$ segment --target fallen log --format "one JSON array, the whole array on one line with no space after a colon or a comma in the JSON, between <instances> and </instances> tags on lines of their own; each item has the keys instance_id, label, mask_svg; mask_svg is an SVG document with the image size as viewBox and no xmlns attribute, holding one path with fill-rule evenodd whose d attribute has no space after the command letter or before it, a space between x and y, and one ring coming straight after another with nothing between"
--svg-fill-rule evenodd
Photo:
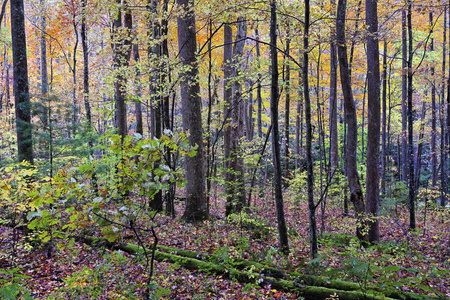
<instances>
[{"instance_id":1,"label":"fallen log","mask_svg":"<svg viewBox=\"0 0 450 300\"><path fill-rule=\"evenodd\" d=\"M188 257L164 252L165 246L155 251L154 259L158 261L164 261L172 263L176 263L185 268L192 270L197 270L214 275L222 275L239 281L245 283L253 283L270 284L271 287L281 291L296 293L308 300L324 300L328 298L332 295L338 295L340 300L363 300L367 299L380 300L392 300L394 299L372 290L365 292L354 290L342 290L334 288L307 285L300 279L279 279L253 272L252 270L239 270L235 268L201 260L196 258ZM133 255L139 254L150 253L149 249L144 250L141 246L130 244L113 244L101 238L86 237L81 239L85 242L92 245L99 244L118 249ZM183 252L191 257L193 252Z\"/></svg>"}]
</instances>

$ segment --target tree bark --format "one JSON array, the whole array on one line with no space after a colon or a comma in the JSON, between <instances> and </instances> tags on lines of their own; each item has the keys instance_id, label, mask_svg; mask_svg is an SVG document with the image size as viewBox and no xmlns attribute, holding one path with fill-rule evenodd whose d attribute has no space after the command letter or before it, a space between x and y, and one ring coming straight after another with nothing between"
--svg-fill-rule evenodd
<instances>
[{"instance_id":1,"label":"tree bark","mask_svg":"<svg viewBox=\"0 0 450 300\"><path fill-rule=\"evenodd\" d=\"M279 244L281 251L285 254L289 254L289 248L287 230L285 222L284 209L282 190L281 166L280 153L279 130L278 119L279 88L278 85L278 62L276 45L277 47L277 9L276 0L271 0L271 11L270 34L270 40L271 48L270 46L271 69L271 99L270 104L272 128L272 145L274 172L274 178L275 198L277 218L279 238Z\"/></svg>"},{"instance_id":2,"label":"tree bark","mask_svg":"<svg viewBox=\"0 0 450 300\"><path fill-rule=\"evenodd\" d=\"M379 212L379 159L380 129L380 78L379 59L377 1L375 0L366 0L366 25L368 29L367 42L367 65L368 73L367 77L368 89L368 123L367 146L367 166L366 189L366 213L369 220L367 224L369 229L368 234L368 239L370 243L378 242L380 237L379 232L379 222L378 218Z\"/></svg>"},{"instance_id":3,"label":"tree bark","mask_svg":"<svg viewBox=\"0 0 450 300\"><path fill-rule=\"evenodd\" d=\"M16 126L18 157L18 162L26 161L33 164L33 151L32 132L29 87L27 61L27 53L24 16L24 7L23 0L11 0L10 4L11 20L11 33L13 58L14 94L15 104Z\"/></svg>"},{"instance_id":4,"label":"tree bark","mask_svg":"<svg viewBox=\"0 0 450 300\"><path fill-rule=\"evenodd\" d=\"M232 27L228 24L224 24L224 59L223 57L224 64L224 80L223 82L224 86L223 90L224 106L224 161L225 177L226 205L226 217L231 213L233 209L232 205L234 192L234 187L235 175L231 168L231 158L232 154L231 135L232 130L231 123L231 110L233 109L232 96L233 96L231 84L232 70Z\"/></svg>"},{"instance_id":5,"label":"tree bark","mask_svg":"<svg viewBox=\"0 0 450 300\"><path fill-rule=\"evenodd\" d=\"M308 67L309 65L309 39L310 17L310 0L305 0L305 10L304 14L305 18L304 23L305 23L303 37L303 78L305 111L306 131L306 151L307 173L307 190L308 200L310 241L310 255L312 259L316 258L318 254L317 231L317 227L315 213L316 207L314 201L314 178L313 169L312 146L312 133L311 110L311 105L309 89Z\"/></svg>"},{"instance_id":6,"label":"tree bark","mask_svg":"<svg viewBox=\"0 0 450 300\"><path fill-rule=\"evenodd\" d=\"M290 82L291 78L290 73L291 73L289 61L290 49L290 44L291 40L290 36L289 27L287 27L286 50L285 49L286 55L285 59L287 59L286 64L285 71L286 69L285 78L285 87L286 91L285 102L285 124L284 150L283 156L284 158L284 176L289 179L289 166L290 160L289 153L290 131Z\"/></svg>"},{"instance_id":7,"label":"tree bark","mask_svg":"<svg viewBox=\"0 0 450 300\"><path fill-rule=\"evenodd\" d=\"M139 67L140 58L139 51L139 47L137 43L133 43L133 58L135 63L137 64L136 69L136 79L135 84L137 85L136 88L137 99L135 100L136 128L136 132L142 135L143 135L143 127L142 106L142 87L140 81L141 73Z\"/></svg>"},{"instance_id":8,"label":"tree bark","mask_svg":"<svg viewBox=\"0 0 450 300\"><path fill-rule=\"evenodd\" d=\"M182 10L182 14L177 19L177 23L179 55L183 67L180 81L181 87L182 115L183 129L189 132L189 142L190 146L197 147L197 152L195 156L191 157L187 155L185 158L186 178L186 208L183 217L186 221L192 222L199 221L206 219L209 214L205 194L204 160L203 145L203 136L201 110L200 87L198 80L198 67L196 55L197 46L196 37L195 15L193 10L194 4L193 0L176 0Z\"/></svg>"},{"instance_id":9,"label":"tree bark","mask_svg":"<svg viewBox=\"0 0 450 300\"><path fill-rule=\"evenodd\" d=\"M86 17L87 13L86 10L87 0L82 0L82 8L81 31L81 35L83 54L83 94L86 117L88 124L88 129L90 133L92 126L92 121L91 110L89 100L89 54L87 40ZM92 144L92 141L89 142Z\"/></svg>"},{"instance_id":10,"label":"tree bark","mask_svg":"<svg viewBox=\"0 0 450 300\"><path fill-rule=\"evenodd\" d=\"M244 170L243 152L241 148L240 141L244 134L244 126L245 112L244 101L242 95L242 86L239 77L240 70L243 69L243 62L242 60L245 41L247 34L247 23L245 19L239 17L237 31L233 49L232 68L233 83L232 88L231 126L231 139L230 168L234 175L234 181L230 184L234 184L234 191L232 197L232 203L228 203L228 208L231 204L232 212L239 213L245 204L245 193Z\"/></svg>"},{"instance_id":11,"label":"tree bark","mask_svg":"<svg viewBox=\"0 0 450 300\"><path fill-rule=\"evenodd\" d=\"M40 0L41 10L42 8L41 15L41 31L42 29L40 40L40 48L41 52L40 63L41 89L41 93L42 101L49 102L45 100L49 99L48 98L48 83L47 60L47 54L46 31L46 5L44 0ZM42 108L42 117L44 130L46 130L48 123L48 110L46 104L48 103L43 103Z\"/></svg>"},{"instance_id":12,"label":"tree bark","mask_svg":"<svg viewBox=\"0 0 450 300\"><path fill-rule=\"evenodd\" d=\"M351 86L351 81L347 56L347 51L345 35L346 6L347 0L338 0L336 25L337 45L341 83L344 100L345 119L348 127L347 133L346 154L346 174L350 189L350 199L354 206L355 214L357 218L356 235L360 240L364 240L363 226L365 209L361 186L357 169L357 120L356 109Z\"/></svg>"},{"instance_id":13,"label":"tree bark","mask_svg":"<svg viewBox=\"0 0 450 300\"><path fill-rule=\"evenodd\" d=\"M432 187L435 187L437 182L437 169L436 136L436 132L437 128L436 123L436 83L434 76L435 76L435 67L433 63L430 69L432 79L431 84L431 112L432 116L431 123L431 154L432 176ZM432 37L430 45L430 51L434 51L434 40ZM430 25L431 27L433 23L433 14L432 12L429 13Z\"/></svg>"},{"instance_id":14,"label":"tree bark","mask_svg":"<svg viewBox=\"0 0 450 300\"><path fill-rule=\"evenodd\" d=\"M330 91L329 100L330 104L329 113L330 147L330 170L331 174L338 170L339 166L338 136L337 124L337 63L336 38L336 31L334 27L331 30L330 55ZM331 12L334 16L336 7L335 9L336 4L335 0L331 0L332 10Z\"/></svg>"},{"instance_id":15,"label":"tree bark","mask_svg":"<svg viewBox=\"0 0 450 300\"><path fill-rule=\"evenodd\" d=\"M386 38L383 43L383 61L382 84L382 89L383 87L382 96L382 143L381 166L381 192L384 198L386 190L386 179L387 157L387 102L387 43Z\"/></svg>"},{"instance_id":16,"label":"tree bark","mask_svg":"<svg viewBox=\"0 0 450 300\"><path fill-rule=\"evenodd\" d=\"M401 84L402 90L402 131L401 135L402 143L401 173L402 174L401 178L405 183L408 177L407 158L407 96L407 72L408 74L407 64L408 60L407 55L407 34L406 13L405 9L402 9L402 86Z\"/></svg>"},{"instance_id":17,"label":"tree bark","mask_svg":"<svg viewBox=\"0 0 450 300\"><path fill-rule=\"evenodd\" d=\"M114 56L113 61L116 74L116 79L114 84L115 88L115 125L117 129L117 133L124 139L127 134L127 118L126 95L125 89L126 79L123 69L127 67L131 54L131 43L132 21L131 13L130 13L129 8L125 7L126 11L124 20L124 24L122 21L122 9L120 0L116 0L118 5L118 12L114 19L113 26L114 42L113 40Z\"/></svg>"},{"instance_id":18,"label":"tree bark","mask_svg":"<svg viewBox=\"0 0 450 300\"><path fill-rule=\"evenodd\" d=\"M407 20L408 34L408 81L407 97L408 115L408 154L409 176L408 180L409 186L409 204L410 220L409 229L414 230L416 226L415 213L415 207L414 170L414 157L413 134L413 107L412 103L413 89L413 81L412 83L413 75L412 67L413 57L413 42L411 13L412 5L411 0L408 0Z\"/></svg>"}]
</instances>

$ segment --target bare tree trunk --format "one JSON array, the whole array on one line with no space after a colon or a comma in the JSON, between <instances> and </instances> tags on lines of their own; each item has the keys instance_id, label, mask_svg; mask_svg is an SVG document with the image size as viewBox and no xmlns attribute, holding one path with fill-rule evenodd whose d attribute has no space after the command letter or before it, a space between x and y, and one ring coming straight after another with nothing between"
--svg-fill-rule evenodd
<instances>
[{"instance_id":1,"label":"bare tree trunk","mask_svg":"<svg viewBox=\"0 0 450 300\"><path fill-rule=\"evenodd\" d=\"M387 100L387 42L385 38L384 43L383 50L383 63L382 82L382 86L383 90L382 95L382 143L381 166L381 192L384 198L386 190L386 179L387 157L387 141L386 143L387 138L387 134L386 130L387 124L387 114L386 116L387 110L386 104Z\"/></svg>"},{"instance_id":2,"label":"bare tree trunk","mask_svg":"<svg viewBox=\"0 0 450 300\"><path fill-rule=\"evenodd\" d=\"M445 94L445 75L442 80L443 81L442 90L440 110L439 109L441 131L440 150L440 177L441 181L440 196L440 205L445 207L445 188L446 190L445 181L446 177L445 170L445 165L444 161L445 153L445 141L444 143L445 138L444 115L443 109L442 108L444 104ZM446 71L446 55L447 33L447 7L444 8L443 41L443 47L442 70L443 75Z\"/></svg>"},{"instance_id":3,"label":"bare tree trunk","mask_svg":"<svg viewBox=\"0 0 450 300\"><path fill-rule=\"evenodd\" d=\"M303 40L304 47L303 58L303 78L304 92L305 110L306 132L306 150L307 172L307 184L308 204L310 228L310 255L313 259L317 257L318 252L317 237L317 229L315 213L316 207L314 201L314 178L313 169L312 146L312 133L311 110L311 105L309 89L308 69L309 61L309 39L310 17L310 0L305 0L305 21Z\"/></svg>"},{"instance_id":4,"label":"bare tree trunk","mask_svg":"<svg viewBox=\"0 0 450 300\"><path fill-rule=\"evenodd\" d=\"M339 66L342 90L344 98L345 119L348 127L347 136L346 159L346 174L350 189L350 199L353 203L357 220L356 232L357 236L360 240L364 239L363 225L365 208L357 167L357 120L356 109L353 96L347 56L347 52L345 36L346 4L346 0L338 0L336 27L337 43L338 47L337 47L339 62Z\"/></svg>"},{"instance_id":5,"label":"bare tree trunk","mask_svg":"<svg viewBox=\"0 0 450 300\"><path fill-rule=\"evenodd\" d=\"M272 128L272 147L274 171L274 180L275 198L277 218L279 238L279 244L281 251L285 254L289 254L289 248L287 230L285 222L283 199L282 191L281 168L278 118L279 89L278 84L278 68L277 51L276 47L277 43L277 36L276 31L277 27L276 6L276 0L271 0L271 7L270 37L271 79L271 99L270 104Z\"/></svg>"},{"instance_id":6,"label":"bare tree trunk","mask_svg":"<svg viewBox=\"0 0 450 300\"><path fill-rule=\"evenodd\" d=\"M142 135L143 135L143 127L142 106L142 87L140 82L141 74L139 67L140 58L139 51L139 47L137 43L133 43L133 58L136 64L137 64L136 73L136 82L135 80L136 88L136 92L138 99L135 100L136 128L136 132Z\"/></svg>"},{"instance_id":7,"label":"bare tree trunk","mask_svg":"<svg viewBox=\"0 0 450 300\"><path fill-rule=\"evenodd\" d=\"M113 60L115 69L117 73L115 83L115 96L114 94L115 102L115 125L117 129L117 133L124 139L127 134L127 111L125 99L126 97L125 89L126 79L123 69L128 66L128 64L131 54L131 43L132 21L131 14L128 7L125 7L126 11L124 21L122 24L122 14L121 1L117 0L117 4L119 5L118 12L114 19L113 26L114 40L113 42L114 56ZM123 34L126 38L119 38Z\"/></svg>"},{"instance_id":8,"label":"bare tree trunk","mask_svg":"<svg viewBox=\"0 0 450 300\"><path fill-rule=\"evenodd\" d=\"M234 212L240 212L245 204L244 166L243 155L240 143L240 139L244 136L244 120L245 116L244 103L242 96L242 86L239 80L234 80L233 85L232 94L233 94L231 114L232 119L231 138L231 163L230 168L235 174L233 202L231 206ZM239 18L237 23L239 23L236 37L233 49L233 65L232 69L233 79L238 78L240 70L243 68L243 62L242 60L245 41L247 34L247 23L245 19Z\"/></svg>"},{"instance_id":9,"label":"bare tree trunk","mask_svg":"<svg viewBox=\"0 0 450 300\"><path fill-rule=\"evenodd\" d=\"M40 63L41 70L40 74L41 78L41 96L43 101L47 102L48 96L48 83L47 60L47 55L46 30L46 5L44 0L40 0L41 10L41 31L42 29L40 40L40 48L41 52ZM48 115L46 103L42 104L42 116L44 131L48 125Z\"/></svg>"},{"instance_id":10,"label":"bare tree trunk","mask_svg":"<svg viewBox=\"0 0 450 300\"><path fill-rule=\"evenodd\" d=\"M198 80L198 67L196 55L197 46L196 39L195 14L193 10L194 4L193 0L177 0L177 3L181 8L183 12L177 19L179 56L183 66L182 70L181 89L183 129L190 133L189 143L192 147L197 146L197 153L194 157L185 156L186 172L186 208L183 217L186 221L192 222L199 221L206 219L209 215L205 194L204 161L202 121L201 112L200 86Z\"/></svg>"},{"instance_id":11,"label":"bare tree trunk","mask_svg":"<svg viewBox=\"0 0 450 300\"><path fill-rule=\"evenodd\" d=\"M12 41L13 63L14 89L16 124L18 159L19 162L26 161L33 164L33 150L32 133L31 118L30 101L28 75L27 60L27 53L24 16L24 7L23 0L10 0L11 22L11 35Z\"/></svg>"},{"instance_id":12,"label":"bare tree trunk","mask_svg":"<svg viewBox=\"0 0 450 300\"><path fill-rule=\"evenodd\" d=\"M232 73L232 29L229 24L225 24L224 27L224 81L223 80L224 88L224 96L223 94L224 102L224 159L225 181L225 188L227 200L226 201L226 216L232 213L232 204L233 200L235 175L231 168L231 152L232 148L231 143L231 135L232 129L231 124L231 110L233 110L231 81Z\"/></svg>"},{"instance_id":13,"label":"bare tree trunk","mask_svg":"<svg viewBox=\"0 0 450 300\"><path fill-rule=\"evenodd\" d=\"M413 77L412 65L413 59L413 39L412 32L411 9L412 4L410 0L408 0L407 22L408 32L408 89L407 97L408 109L408 153L409 175L409 202L410 222L409 226L411 230L415 229L416 225L415 214L415 204L414 175L414 162L413 139L413 108L412 103L413 89L413 85L412 81Z\"/></svg>"},{"instance_id":14,"label":"bare tree trunk","mask_svg":"<svg viewBox=\"0 0 450 300\"><path fill-rule=\"evenodd\" d=\"M424 131L425 122L426 108L426 102L424 101L422 105L422 108L420 124L419 135L417 149L415 154L414 165L415 171L414 186L414 190L417 191L419 187L420 181L419 183L420 177L421 166L422 156L423 141Z\"/></svg>"},{"instance_id":15,"label":"bare tree trunk","mask_svg":"<svg viewBox=\"0 0 450 300\"><path fill-rule=\"evenodd\" d=\"M405 9L402 9L402 132L401 136L402 140L402 154L401 165L402 179L405 183L408 177L407 166L407 119L407 64L408 60L407 55L407 34L406 13Z\"/></svg>"},{"instance_id":16,"label":"bare tree trunk","mask_svg":"<svg viewBox=\"0 0 450 300\"><path fill-rule=\"evenodd\" d=\"M369 229L368 234L368 239L370 243L378 242L380 237L379 232L379 222L378 218L379 212L379 155L380 133L380 80L378 34L378 27L377 4L377 0L366 0L366 25L368 29L367 42L367 63L368 75L367 79L368 85L368 123L367 146L367 166L366 189L366 213L369 219L367 224Z\"/></svg>"},{"instance_id":17,"label":"bare tree trunk","mask_svg":"<svg viewBox=\"0 0 450 300\"><path fill-rule=\"evenodd\" d=\"M337 65L336 36L335 28L332 28L331 31L330 54L330 102L329 114L330 146L330 172L333 173L339 168L339 160L338 141L337 118ZM334 15L335 13L336 5L335 0L331 0L332 9L331 14Z\"/></svg>"},{"instance_id":18,"label":"bare tree trunk","mask_svg":"<svg viewBox=\"0 0 450 300\"><path fill-rule=\"evenodd\" d=\"M289 166L290 160L289 153L290 131L290 79L291 81L289 59L288 57L290 54L290 44L291 40L290 36L289 27L287 29L286 48L285 53L286 51L286 59L288 59L286 62L285 85L286 94L285 103L285 126L284 151L283 155L284 157L284 176L289 179Z\"/></svg>"},{"instance_id":19,"label":"bare tree trunk","mask_svg":"<svg viewBox=\"0 0 450 300\"><path fill-rule=\"evenodd\" d=\"M88 129L90 133L92 126L92 118L90 105L89 100L89 54L87 40L86 17L86 10L87 0L82 0L81 6L82 4L81 34L83 54L83 95L87 121L88 121ZM92 140L90 140L90 147L92 147ZM45 64L46 66L46 61Z\"/></svg>"},{"instance_id":20,"label":"bare tree trunk","mask_svg":"<svg viewBox=\"0 0 450 300\"><path fill-rule=\"evenodd\" d=\"M431 154L432 176L432 186L435 187L437 182L437 164L436 141L436 132L437 128L436 123L436 83L434 78L435 74L435 67L433 63L430 69L432 78L431 87L431 111L432 115L431 126ZM434 51L434 40L432 37L430 45L430 51ZM431 27L433 23L433 14L431 11L429 14L430 22Z\"/></svg>"}]
</instances>

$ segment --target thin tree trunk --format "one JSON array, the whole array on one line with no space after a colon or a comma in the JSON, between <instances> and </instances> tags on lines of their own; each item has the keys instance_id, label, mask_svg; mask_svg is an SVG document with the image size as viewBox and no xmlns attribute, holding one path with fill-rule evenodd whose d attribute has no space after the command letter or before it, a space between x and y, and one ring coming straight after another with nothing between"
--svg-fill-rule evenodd
<instances>
[{"instance_id":1,"label":"thin tree trunk","mask_svg":"<svg viewBox=\"0 0 450 300\"><path fill-rule=\"evenodd\" d=\"M386 179L387 157L387 134L386 130L387 124L387 114L386 116L387 110L387 74L387 43L386 38L383 43L383 63L382 82L382 86L383 90L382 95L382 144L381 167L381 192L384 198L386 191Z\"/></svg>"},{"instance_id":2,"label":"thin tree trunk","mask_svg":"<svg viewBox=\"0 0 450 300\"><path fill-rule=\"evenodd\" d=\"M43 102L47 102L48 96L48 83L47 60L47 55L46 32L46 5L44 0L40 0L41 10L42 8L41 15L41 31L42 29L40 40L40 48L41 52L40 63L41 70L40 74L41 78L41 95ZM45 131L48 125L48 114L46 105L47 103L43 103L41 112L42 116L44 131Z\"/></svg>"},{"instance_id":3,"label":"thin tree trunk","mask_svg":"<svg viewBox=\"0 0 450 300\"><path fill-rule=\"evenodd\" d=\"M329 115L330 145L330 173L334 173L339 167L338 135L337 124L337 65L336 36L335 28L331 28L330 57L330 101ZM332 17L335 13L336 5L335 0L331 0L332 12L331 10Z\"/></svg>"},{"instance_id":4,"label":"thin tree trunk","mask_svg":"<svg viewBox=\"0 0 450 300\"><path fill-rule=\"evenodd\" d=\"M224 78L223 82L224 88L223 87L224 109L224 160L225 180L226 204L226 216L232 213L232 206L234 190L234 186L233 184L235 180L234 175L230 168L231 158L231 131L232 133L231 121L232 99L231 76L232 78L232 27L228 24L224 24L224 58L223 57L224 64Z\"/></svg>"},{"instance_id":5,"label":"thin tree trunk","mask_svg":"<svg viewBox=\"0 0 450 300\"><path fill-rule=\"evenodd\" d=\"M440 177L441 181L440 196L440 205L445 207L445 191L446 187L445 184L445 180L446 176L445 171L444 155L445 151L444 149L445 145L444 141L445 137L444 117L444 113L442 108L444 104L445 94L445 75L443 75L442 83L441 99L441 103L439 111L441 129L440 152ZM443 41L443 47L442 70L442 74L445 74L446 70L446 58L447 30L447 7L444 8Z\"/></svg>"},{"instance_id":6,"label":"thin tree trunk","mask_svg":"<svg viewBox=\"0 0 450 300\"><path fill-rule=\"evenodd\" d=\"M290 83L291 77L290 75L291 71L288 57L290 54L290 44L291 40L290 36L289 27L287 28L286 49L286 55L285 59L287 59L286 63L285 84L286 95L285 102L285 123L284 154L283 152L284 160L284 176L289 179L289 166L290 160L289 153L290 131Z\"/></svg>"},{"instance_id":7,"label":"thin tree trunk","mask_svg":"<svg viewBox=\"0 0 450 300\"><path fill-rule=\"evenodd\" d=\"M287 230L285 221L283 199L282 190L280 150L279 137L278 114L279 91L278 82L278 66L277 51L276 47L277 43L277 35L276 31L277 27L276 4L276 0L271 0L271 7L270 38L270 43L272 47L270 47L271 69L271 99L270 104L272 128L272 147L274 171L274 178L275 198L277 218L279 238L279 244L281 251L285 254L289 254L289 248Z\"/></svg>"},{"instance_id":8,"label":"thin tree trunk","mask_svg":"<svg viewBox=\"0 0 450 300\"><path fill-rule=\"evenodd\" d=\"M407 95L408 111L408 152L409 174L409 204L410 220L409 229L414 230L416 226L415 213L415 203L414 174L414 162L413 139L413 108L412 103L413 89L413 85L412 81L413 77L412 67L413 55L413 45L412 26L411 13L412 5L411 0L408 0L407 22L408 32L408 91Z\"/></svg>"},{"instance_id":9,"label":"thin tree trunk","mask_svg":"<svg viewBox=\"0 0 450 300\"><path fill-rule=\"evenodd\" d=\"M139 65L140 62L139 47L137 43L133 43L133 58L136 65L136 79L135 81L137 98L135 101L135 108L136 128L136 132L142 135L143 135L143 128L142 105L142 87L140 82L141 78L140 66Z\"/></svg>"},{"instance_id":10,"label":"thin tree trunk","mask_svg":"<svg viewBox=\"0 0 450 300\"><path fill-rule=\"evenodd\" d=\"M424 130L425 124L426 106L426 102L424 101L422 105L422 108L419 133L417 148L415 155L414 164L415 171L414 186L414 190L417 191L419 187L420 173L421 169L422 153L423 146Z\"/></svg>"},{"instance_id":11,"label":"thin tree trunk","mask_svg":"<svg viewBox=\"0 0 450 300\"><path fill-rule=\"evenodd\" d=\"M303 57L303 78L304 92L305 110L306 132L306 150L307 172L307 190L308 200L309 220L310 224L309 228L310 232L310 255L312 259L316 258L318 254L317 235L317 229L315 213L316 207L314 201L314 178L313 169L312 146L312 133L311 110L311 105L309 89L308 69L309 63L309 39L310 17L310 0L305 0L305 13L303 41L304 48Z\"/></svg>"},{"instance_id":12,"label":"thin tree trunk","mask_svg":"<svg viewBox=\"0 0 450 300\"><path fill-rule=\"evenodd\" d=\"M435 67L433 63L430 69L432 79L431 84L431 111L432 115L431 126L431 154L432 176L432 187L435 187L437 182L437 164L436 141L436 133L437 129L436 122L436 84L434 76L435 76ZM434 40L432 37L430 45L430 51L434 51ZM430 25L434 24L433 23L433 14L431 11L429 14L430 21Z\"/></svg>"},{"instance_id":13,"label":"thin tree trunk","mask_svg":"<svg viewBox=\"0 0 450 300\"><path fill-rule=\"evenodd\" d=\"M72 133L74 138L75 138L76 132L76 127L78 115L77 100L77 79L76 75L77 65L77 50L79 41L77 23L75 19L75 13L73 16L72 24L74 29L75 37L75 44L73 50L73 58L72 65L71 69L72 73L73 88L72 93L72 101L73 109L72 107L73 112L72 119Z\"/></svg>"},{"instance_id":14,"label":"thin tree trunk","mask_svg":"<svg viewBox=\"0 0 450 300\"><path fill-rule=\"evenodd\" d=\"M401 135L402 141L402 153L401 164L402 180L406 183L408 177L407 166L407 118L407 76L408 72L407 65L408 61L407 54L408 56L407 47L407 34L406 13L405 9L402 9L402 86L402 131Z\"/></svg>"}]
</instances>

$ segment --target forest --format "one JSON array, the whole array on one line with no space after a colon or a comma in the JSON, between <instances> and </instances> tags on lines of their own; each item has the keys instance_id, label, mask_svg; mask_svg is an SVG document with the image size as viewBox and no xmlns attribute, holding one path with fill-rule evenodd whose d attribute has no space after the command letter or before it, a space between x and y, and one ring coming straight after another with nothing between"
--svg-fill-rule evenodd
<instances>
[{"instance_id":1,"label":"forest","mask_svg":"<svg viewBox=\"0 0 450 300\"><path fill-rule=\"evenodd\" d=\"M349 299L450 299L450 2L438 0L269 0L265 1L221 0L1 0L0 25L0 299Z\"/></svg>"}]
</instances>

